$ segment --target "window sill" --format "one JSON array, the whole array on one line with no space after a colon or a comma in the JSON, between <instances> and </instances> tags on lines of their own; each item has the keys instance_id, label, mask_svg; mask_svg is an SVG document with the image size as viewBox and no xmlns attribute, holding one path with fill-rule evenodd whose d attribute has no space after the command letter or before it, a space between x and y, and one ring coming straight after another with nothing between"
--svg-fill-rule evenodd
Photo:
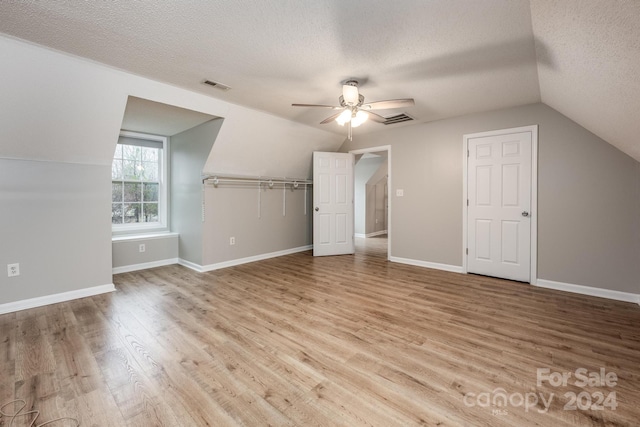
<instances>
[{"instance_id":1,"label":"window sill","mask_svg":"<svg viewBox=\"0 0 640 427\"><path fill-rule=\"evenodd\" d=\"M152 232L136 234L120 235L116 235L112 236L112 242L116 243L117 242L127 241L146 240L160 239L171 238L175 238L179 237L179 233L173 232L168 232Z\"/></svg>"}]
</instances>

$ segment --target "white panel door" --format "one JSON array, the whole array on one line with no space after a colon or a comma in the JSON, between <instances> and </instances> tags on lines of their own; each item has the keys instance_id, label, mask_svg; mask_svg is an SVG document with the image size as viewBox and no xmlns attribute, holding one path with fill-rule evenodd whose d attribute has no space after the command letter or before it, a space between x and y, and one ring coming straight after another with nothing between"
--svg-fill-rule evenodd
<instances>
[{"instance_id":1,"label":"white panel door","mask_svg":"<svg viewBox=\"0 0 640 427\"><path fill-rule=\"evenodd\" d=\"M354 222L353 175L354 155L349 153L313 152L313 174L314 178L313 193L314 212L313 223L313 255L318 256L350 254L355 253L354 240Z\"/></svg>"},{"instance_id":2,"label":"white panel door","mask_svg":"<svg viewBox=\"0 0 640 427\"><path fill-rule=\"evenodd\" d=\"M530 282L531 244L531 223L532 135L530 131L509 134L472 138L468 139L468 183L467 242L468 246L467 271L469 272L527 282Z\"/></svg>"}]
</instances>

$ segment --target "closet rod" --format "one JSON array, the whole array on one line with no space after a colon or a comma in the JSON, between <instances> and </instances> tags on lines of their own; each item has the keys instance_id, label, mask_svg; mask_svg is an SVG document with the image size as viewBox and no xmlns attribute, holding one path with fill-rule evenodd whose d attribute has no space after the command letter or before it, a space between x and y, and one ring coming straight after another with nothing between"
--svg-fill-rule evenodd
<instances>
[{"instance_id":1,"label":"closet rod","mask_svg":"<svg viewBox=\"0 0 640 427\"><path fill-rule=\"evenodd\" d=\"M220 182L235 182L258 183L264 183L273 184L277 183L288 184L304 184L309 185L313 184L313 180L296 178L280 177L253 176L229 175L217 174L210 174L203 177L202 182L211 181L216 185Z\"/></svg>"}]
</instances>

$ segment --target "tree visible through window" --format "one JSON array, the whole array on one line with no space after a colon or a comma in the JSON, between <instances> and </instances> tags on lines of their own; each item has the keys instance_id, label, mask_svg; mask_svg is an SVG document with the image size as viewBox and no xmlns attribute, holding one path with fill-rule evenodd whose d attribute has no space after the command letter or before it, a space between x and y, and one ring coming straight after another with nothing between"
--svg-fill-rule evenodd
<instances>
[{"instance_id":1,"label":"tree visible through window","mask_svg":"<svg viewBox=\"0 0 640 427\"><path fill-rule=\"evenodd\" d=\"M135 138L125 138L121 137L117 145L112 166L112 224L156 223L160 222L159 214L160 194L160 188L162 180L162 141L142 140Z\"/></svg>"}]
</instances>

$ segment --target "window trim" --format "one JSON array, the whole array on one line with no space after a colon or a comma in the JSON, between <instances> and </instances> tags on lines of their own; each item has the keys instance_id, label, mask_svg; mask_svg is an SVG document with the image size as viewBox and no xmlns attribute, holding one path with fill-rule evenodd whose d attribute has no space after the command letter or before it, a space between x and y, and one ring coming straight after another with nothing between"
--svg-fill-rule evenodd
<instances>
[{"instance_id":1,"label":"window trim","mask_svg":"<svg viewBox=\"0 0 640 427\"><path fill-rule=\"evenodd\" d=\"M112 235L121 235L162 231L168 230L168 185L168 170L169 166L168 162L169 142L169 138L165 136L129 131L121 130L118 137L126 137L144 140L162 142L162 158L159 166L160 170L159 175L158 213L159 221L151 223L112 224ZM112 165L113 163L113 155L112 157Z\"/></svg>"}]
</instances>

